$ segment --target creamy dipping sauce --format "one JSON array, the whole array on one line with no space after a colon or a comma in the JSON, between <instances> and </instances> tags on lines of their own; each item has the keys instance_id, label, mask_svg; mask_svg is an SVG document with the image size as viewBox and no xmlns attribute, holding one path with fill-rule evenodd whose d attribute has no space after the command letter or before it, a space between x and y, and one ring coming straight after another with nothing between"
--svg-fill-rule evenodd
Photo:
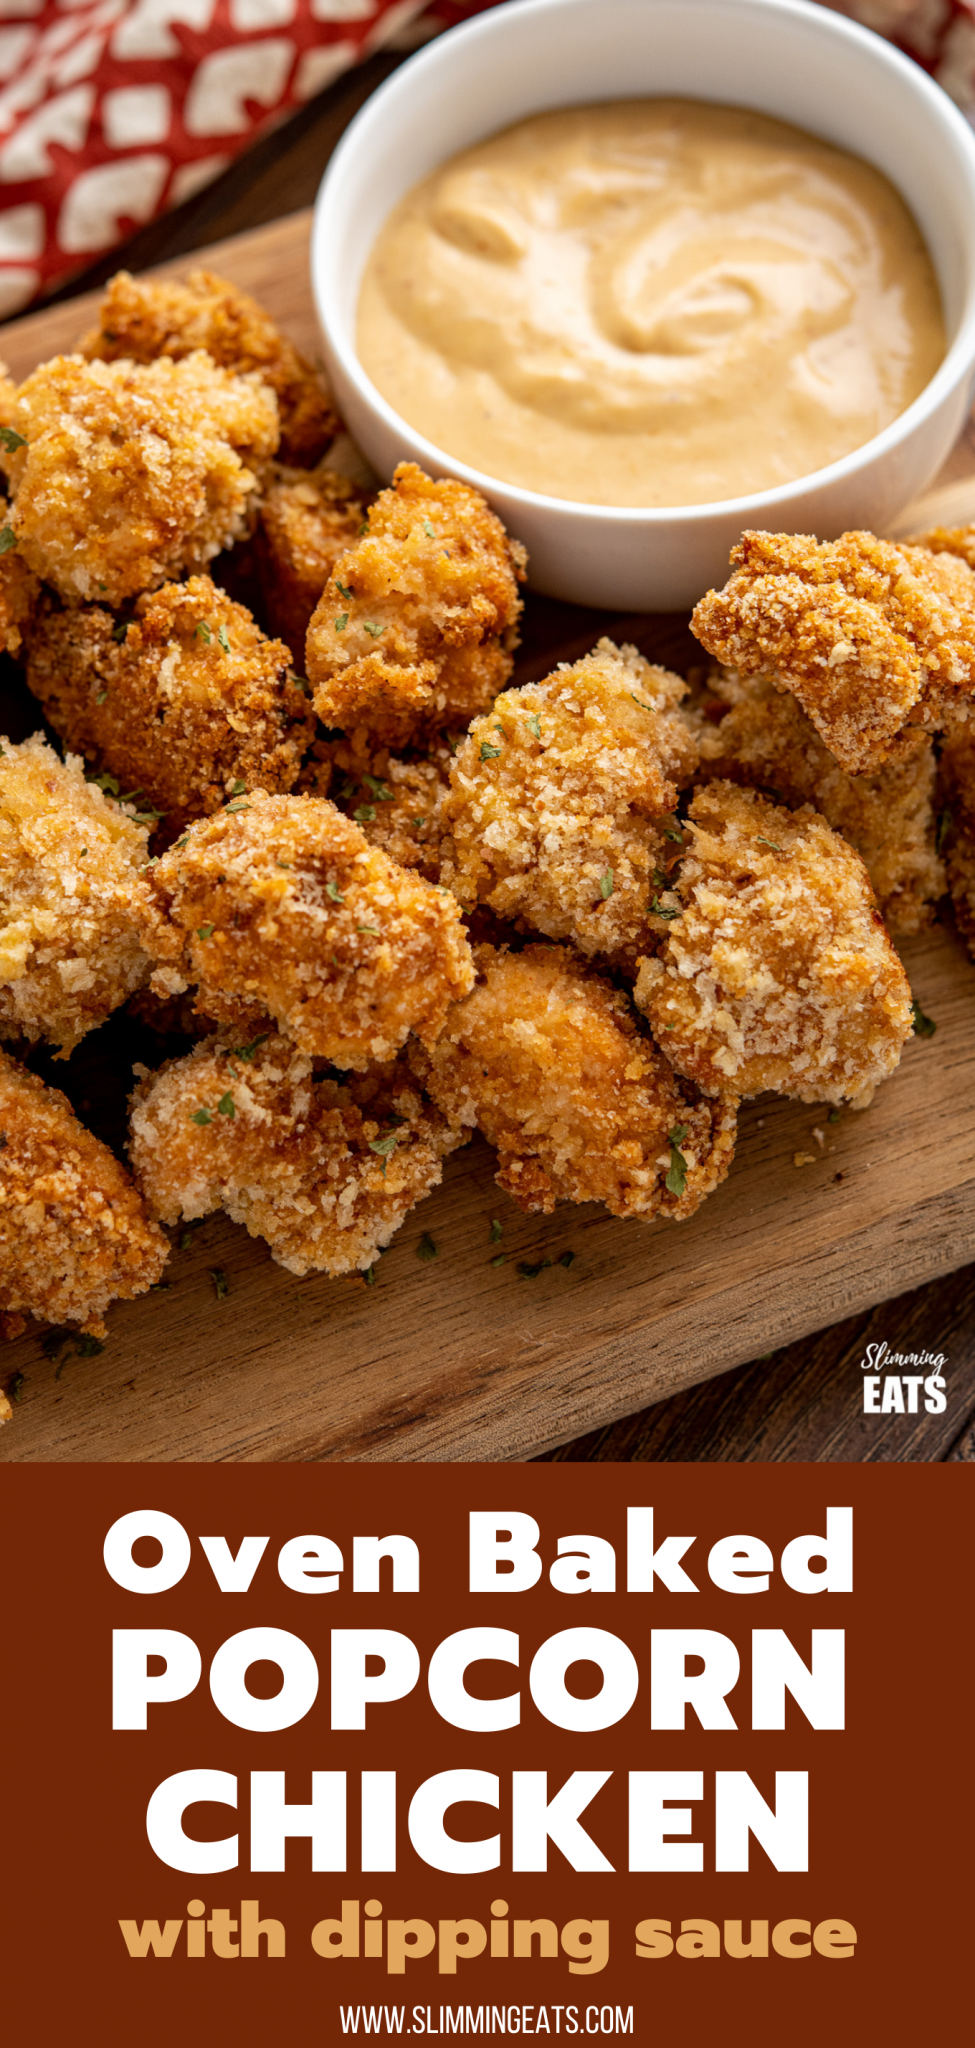
<instances>
[{"instance_id":1,"label":"creamy dipping sauce","mask_svg":"<svg viewBox=\"0 0 975 2048\"><path fill-rule=\"evenodd\" d=\"M700 504L774 487L810 473L859 447L900 414L930 381L946 350L936 275L917 226L895 188L869 164L784 123L747 111L675 98L572 107L527 119L448 162L403 199L384 227L367 263L359 302L357 352L372 381L402 417L445 451L496 478L558 497L619 507Z\"/></svg>"}]
</instances>

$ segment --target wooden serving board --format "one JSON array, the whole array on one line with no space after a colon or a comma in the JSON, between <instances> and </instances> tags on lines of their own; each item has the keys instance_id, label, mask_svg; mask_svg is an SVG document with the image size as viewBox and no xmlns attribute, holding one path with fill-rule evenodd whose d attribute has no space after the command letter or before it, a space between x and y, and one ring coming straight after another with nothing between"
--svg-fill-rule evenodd
<instances>
[{"instance_id":1,"label":"wooden serving board","mask_svg":"<svg viewBox=\"0 0 975 2048\"><path fill-rule=\"evenodd\" d=\"M620 1223L595 1207L562 1206L551 1219L526 1219L493 1184L494 1155L480 1139L448 1161L443 1184L410 1218L376 1269L375 1285L286 1275L262 1245L219 1216L194 1229L167 1268L167 1289L112 1308L104 1351L84 1358L70 1341L55 1355L32 1333L4 1350L3 1375L22 1374L14 1423L0 1432L0 1461L362 1460L507 1459L532 1455L975 1259L975 970L950 928L938 928L904 950L915 994L938 1032L908 1044L900 1069L868 1109L829 1121L827 1111L765 1097L745 1109L731 1178L687 1225ZM203 261L255 291L306 350L317 343L307 280L308 214L212 248L171 271ZM574 659L605 630L678 667L694 656L684 617L621 619L530 598L518 679L546 673L557 659ZM0 336L0 351L18 378L46 356L70 347L89 322L92 301L76 300L11 325ZM929 498L906 515L900 530L975 515L975 443L969 429ZM416 1256L424 1232L438 1247L435 1260ZM74 1058L99 1056L94 1035ZM502 1223L501 1241L491 1243L491 1219Z\"/></svg>"}]
</instances>

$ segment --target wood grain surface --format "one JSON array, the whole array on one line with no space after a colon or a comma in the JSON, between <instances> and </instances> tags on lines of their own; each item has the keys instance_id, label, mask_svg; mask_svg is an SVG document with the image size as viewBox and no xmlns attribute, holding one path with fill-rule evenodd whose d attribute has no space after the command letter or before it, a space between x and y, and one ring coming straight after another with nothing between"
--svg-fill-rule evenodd
<instances>
[{"instance_id":1,"label":"wood grain surface","mask_svg":"<svg viewBox=\"0 0 975 2048\"><path fill-rule=\"evenodd\" d=\"M562 1207L551 1219L526 1219L493 1185L493 1155L480 1140L448 1162L443 1186L412 1216L376 1269L375 1283L296 1280L273 1264L265 1246L219 1217L180 1233L163 1290L111 1310L109 1343L94 1356L62 1333L9 1346L4 1365L17 1379L16 1423L0 1436L0 1460L504 1459L531 1456L590 1431L556 1455L686 1456L695 1383L720 1379L709 1398L748 1411L748 1387L719 1385L729 1369L759 1356L757 1392L764 1420L731 1456L947 1456L956 1440L959 1411L933 1428L923 1417L875 1430L845 1387L844 1420L804 1411L786 1345L841 1318L857 1317L833 1341L857 1348L880 1303L975 1259L975 1069L970 1032L975 970L950 930L938 928L906 951L913 988L938 1033L908 1045L900 1070L867 1111L841 1114L766 1098L746 1108L732 1177L688 1225L626 1225L593 1208ZM542 674L607 631L680 668L695 656L685 616L620 618L531 598L517 678ZM307 215L207 249L206 262L257 292L304 348L316 346L307 282ZM116 1019L80 1047L69 1066L48 1066L93 1124L118 1143L132 1038ZM91 315L84 297L7 326L2 350L15 375L75 341ZM940 484L957 498L975 454L966 441ZM664 1449L660 1408L634 1420L631 1410L678 1395ZM619 1416L639 1444L607 1450L607 1430ZM437 1244L435 1261L416 1257L423 1231ZM503 1225L500 1245L489 1242L493 1217ZM769 1414L780 1432L769 1451ZM975 1403L975 1372L964 1417Z\"/></svg>"}]
</instances>

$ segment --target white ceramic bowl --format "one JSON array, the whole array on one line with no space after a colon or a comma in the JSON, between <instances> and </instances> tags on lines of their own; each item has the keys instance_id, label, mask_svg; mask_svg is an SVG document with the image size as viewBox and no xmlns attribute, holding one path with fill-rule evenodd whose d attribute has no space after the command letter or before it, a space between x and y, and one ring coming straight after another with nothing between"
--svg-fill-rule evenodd
<instances>
[{"instance_id":1,"label":"white ceramic bowl","mask_svg":"<svg viewBox=\"0 0 975 2048\"><path fill-rule=\"evenodd\" d=\"M328 366L349 429L379 473L387 478L399 460L412 459L434 475L453 474L479 487L529 551L531 584L547 594L613 609L669 610L692 604L710 584L725 581L729 550L744 528L812 532L825 539L853 526L885 530L901 509L930 483L964 423L971 402L975 359L975 136L942 90L892 46L842 16L802 0L511 0L432 43L403 66L365 103L330 161L317 202L312 245L312 282ZM949 344L945 359L929 385L902 415L858 451L790 485L698 507L614 509L550 497L493 479L451 456L405 422L378 392L358 361L355 344L356 311L363 266L388 213L410 188L463 148L532 113L560 106L642 96L677 95L744 106L788 121L869 160L896 184L919 222L939 278Z\"/></svg>"}]
</instances>

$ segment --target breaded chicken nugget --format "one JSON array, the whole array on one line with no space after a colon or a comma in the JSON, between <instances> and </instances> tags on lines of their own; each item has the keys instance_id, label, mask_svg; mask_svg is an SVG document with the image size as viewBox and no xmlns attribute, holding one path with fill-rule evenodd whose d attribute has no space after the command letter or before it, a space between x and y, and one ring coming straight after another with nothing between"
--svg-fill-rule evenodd
<instances>
[{"instance_id":1,"label":"breaded chicken nugget","mask_svg":"<svg viewBox=\"0 0 975 2048\"><path fill-rule=\"evenodd\" d=\"M25 561L16 544L16 536L10 523L10 508L6 500L0 496L0 649L16 657L20 651L23 635L40 595L40 583Z\"/></svg>"},{"instance_id":2,"label":"breaded chicken nugget","mask_svg":"<svg viewBox=\"0 0 975 2048\"><path fill-rule=\"evenodd\" d=\"M242 1005L267 1012L301 1050L358 1070L395 1055L412 1029L425 1039L436 1038L450 1003L466 993L473 983L473 965L455 899L393 863L327 800L255 793L211 819L197 821L150 872L154 901L167 920L154 934L158 959L186 983L198 983L197 1006L205 1013L237 1025ZM162 994L176 993L171 976L152 981Z\"/></svg>"},{"instance_id":3,"label":"breaded chicken nugget","mask_svg":"<svg viewBox=\"0 0 975 2048\"><path fill-rule=\"evenodd\" d=\"M795 699L763 677L743 677L726 670L709 678L708 717L701 722L699 780L726 779L762 789L791 808L810 802L862 857L867 868L884 920L892 934L915 934L932 920L933 905L946 889L944 867L937 854L934 797L936 766L931 739L917 730L910 748L870 774L851 776L838 764Z\"/></svg>"},{"instance_id":4,"label":"breaded chicken nugget","mask_svg":"<svg viewBox=\"0 0 975 2048\"><path fill-rule=\"evenodd\" d=\"M64 764L39 734L19 745L0 741L0 1035L48 1040L66 1056L86 1032L99 1024L147 979L150 962L140 939L140 925L148 910L147 831L85 779L81 759L70 755Z\"/></svg>"},{"instance_id":5,"label":"breaded chicken nugget","mask_svg":"<svg viewBox=\"0 0 975 2048\"><path fill-rule=\"evenodd\" d=\"M352 741L342 739L317 744L302 774L302 785L321 794L324 763L316 759L319 753L329 755L332 801L359 825L371 845L376 846L404 868L415 869L434 883L440 876L444 827L443 808L450 789L449 771L459 739L434 741L424 755L414 754L404 761L385 748L371 750L362 732Z\"/></svg>"},{"instance_id":6,"label":"breaded chicken nugget","mask_svg":"<svg viewBox=\"0 0 975 2048\"><path fill-rule=\"evenodd\" d=\"M846 533L837 542L820 544L808 536L748 532L730 555L735 572L721 592L712 591L695 607L692 629L711 655L745 674L761 673L794 694L837 759L852 773L870 771L910 744L909 724L936 730L949 719L972 714L975 685L975 574L960 556L880 540L866 532Z\"/></svg>"},{"instance_id":7,"label":"breaded chicken nugget","mask_svg":"<svg viewBox=\"0 0 975 2048\"><path fill-rule=\"evenodd\" d=\"M675 1069L705 1088L730 1087L747 1097L768 1089L809 1102L846 1102L862 1096L895 1069L912 1027L911 993L903 968L886 935L863 862L810 806L792 813L730 782L715 782L698 792L688 812L694 847L683 862L677 886L684 914L673 924L661 957L643 963L634 996Z\"/></svg>"},{"instance_id":8,"label":"breaded chicken nugget","mask_svg":"<svg viewBox=\"0 0 975 2048\"><path fill-rule=\"evenodd\" d=\"M10 518L20 550L29 567L68 599L102 599L112 607L186 569L198 569L245 532L258 482L250 465L274 454L278 437L276 400L255 375L234 378L200 352L176 364L166 359L148 364L87 362L79 356L58 357L36 369L19 389L13 425L25 441L7 460L15 500Z\"/></svg>"},{"instance_id":9,"label":"breaded chicken nugget","mask_svg":"<svg viewBox=\"0 0 975 2048\"><path fill-rule=\"evenodd\" d=\"M312 619L306 642L306 668L318 714L327 725L349 732L363 726L377 742L400 748L421 728L461 726L487 707L510 675L525 557L477 491L455 480L431 481L416 465L404 463L395 472L392 487L380 493L369 510L368 532L337 562Z\"/></svg>"},{"instance_id":10,"label":"breaded chicken nugget","mask_svg":"<svg viewBox=\"0 0 975 2048\"><path fill-rule=\"evenodd\" d=\"M409 1210L440 1181L443 1157L467 1139L423 1099L405 1063L374 1070L348 1085L313 1072L311 1059L276 1034L241 1048L225 1032L142 1079L132 1099L130 1153L136 1177L152 1210L166 1221L203 1216L221 1207L254 1236L266 1238L276 1261L298 1275L321 1270L334 1276L368 1267L397 1231Z\"/></svg>"},{"instance_id":11,"label":"breaded chicken nugget","mask_svg":"<svg viewBox=\"0 0 975 2048\"><path fill-rule=\"evenodd\" d=\"M975 959L975 732L964 730L952 735L943 748L940 763L941 785L947 808L942 818L948 886L957 925L971 954Z\"/></svg>"},{"instance_id":12,"label":"breaded chicken nugget","mask_svg":"<svg viewBox=\"0 0 975 2048\"><path fill-rule=\"evenodd\" d=\"M232 792L257 787L288 790L294 784L316 723L307 696L294 676L288 646L264 637L249 613L203 575L168 585L137 600L134 617L118 621L103 607L40 610L28 639L27 681L59 736L164 815L166 838L173 838L192 817L214 813Z\"/></svg>"},{"instance_id":13,"label":"breaded chicken nugget","mask_svg":"<svg viewBox=\"0 0 975 2048\"><path fill-rule=\"evenodd\" d=\"M104 1335L103 1316L111 1301L144 1293L159 1279L169 1253L169 1242L147 1213L142 1199L113 1153L78 1122L66 1098L0 1050L0 1303L5 1311L21 1311L54 1323L78 1323L95 1335Z\"/></svg>"},{"instance_id":14,"label":"breaded chicken nugget","mask_svg":"<svg viewBox=\"0 0 975 2048\"><path fill-rule=\"evenodd\" d=\"M236 374L256 371L276 395L280 414L282 460L305 467L318 461L340 424L325 376L295 349L256 300L235 285L203 269L195 269L184 282L133 276L123 270L109 282L99 313L99 324L81 341L80 350L86 357L113 360L127 358L144 364L163 356L178 360L202 349L222 368Z\"/></svg>"},{"instance_id":15,"label":"breaded chicken nugget","mask_svg":"<svg viewBox=\"0 0 975 2048\"><path fill-rule=\"evenodd\" d=\"M322 465L310 472L274 464L262 496L254 549L265 615L270 626L293 650L302 665L309 623L335 566L358 536L366 518L371 496L354 481Z\"/></svg>"},{"instance_id":16,"label":"breaded chicken nugget","mask_svg":"<svg viewBox=\"0 0 975 2048\"><path fill-rule=\"evenodd\" d=\"M726 1175L734 1152L736 1101L727 1089L718 1099L706 1100L679 1080L652 1042L640 1033L628 1000L566 947L533 945L516 954L483 945L476 952L479 980L471 996L451 1009L441 1038L431 1049L411 1048L410 1060L429 1095L455 1125L478 1125L501 1155L496 1180L526 1212L551 1211L559 1200L602 1202L615 1216L649 1218L659 1213L683 1221Z\"/></svg>"},{"instance_id":17,"label":"breaded chicken nugget","mask_svg":"<svg viewBox=\"0 0 975 2048\"><path fill-rule=\"evenodd\" d=\"M695 740L676 710L688 687L678 677L645 661L634 648L603 639L592 653L570 667L563 664L546 680L502 693L489 715L475 721L453 764L443 821L453 840L444 857L443 879L466 905L480 900L501 917L518 920L556 938L572 938L583 953L633 961L668 924L650 910L659 900L668 911L666 870L682 840L674 814L678 787L690 778L696 762Z\"/></svg>"}]
</instances>

